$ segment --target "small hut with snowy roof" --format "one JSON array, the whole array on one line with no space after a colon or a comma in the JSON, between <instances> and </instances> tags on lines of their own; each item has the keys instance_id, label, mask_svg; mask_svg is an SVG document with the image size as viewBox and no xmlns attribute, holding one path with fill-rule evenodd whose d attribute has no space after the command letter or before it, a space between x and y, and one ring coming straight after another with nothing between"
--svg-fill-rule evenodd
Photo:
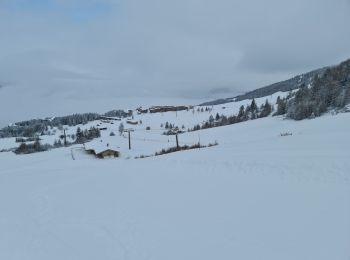
<instances>
[{"instance_id":1,"label":"small hut with snowy roof","mask_svg":"<svg viewBox=\"0 0 350 260\"><path fill-rule=\"evenodd\" d=\"M120 156L120 152L116 149L120 147L114 147L110 146L107 142L107 144L103 142L91 141L93 142L86 143L84 146L85 150L87 153L95 155L98 158L102 158L100 159L111 157L118 157Z\"/></svg>"}]
</instances>

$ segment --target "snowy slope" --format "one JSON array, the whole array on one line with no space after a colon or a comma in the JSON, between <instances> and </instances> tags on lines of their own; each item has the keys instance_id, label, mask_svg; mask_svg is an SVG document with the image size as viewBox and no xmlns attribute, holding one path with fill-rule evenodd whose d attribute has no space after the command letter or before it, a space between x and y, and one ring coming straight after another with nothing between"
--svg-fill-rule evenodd
<instances>
[{"instance_id":1,"label":"snowy slope","mask_svg":"<svg viewBox=\"0 0 350 260\"><path fill-rule=\"evenodd\" d=\"M164 136L163 133L168 130L164 127L166 122L181 128L184 126L185 131L197 124L201 124L207 120L212 115L214 118L216 114L230 116L238 113L240 106L245 106L251 103L251 100L244 100L242 101L229 103L224 105L219 105L208 107L211 111L198 112L197 109L203 109L203 107L195 106L193 110L150 114L151 113L138 115L134 109L134 117L133 121L142 122L142 124L134 125L127 125L127 117L121 121L112 121L106 123L99 120L83 125L78 125L73 127L65 126L67 135L75 134L78 127L82 129L88 129L92 126L102 128L108 128L102 132L102 138L92 141L99 147L101 146L100 141L102 140L105 145L109 144L115 148L120 147L123 156L138 156L151 154L165 147L174 146L175 142L175 137ZM128 135L119 136L118 131L120 122L124 124L125 129L131 128L135 131L132 134L133 151L128 151L126 136ZM53 135L47 136L40 136L42 143L54 144L55 140L59 140L59 136L63 135L63 131L56 128L50 130ZM270 96L256 99L257 106L263 105L267 100L274 105L278 96L282 97L286 96L289 92L278 92ZM0 150L14 148L20 145L15 142L15 138L4 138L0 140ZM186 139L186 142L180 138L181 144L190 144L197 143L200 137L196 132L192 139ZM113 137L108 136L112 131L117 135ZM151 131L146 131L146 127L150 127ZM68 136L68 141L76 141L71 139ZM167 102L166 99L160 102ZM209 141L214 142L215 138ZM181 102L187 102L185 100Z\"/></svg>"},{"instance_id":2,"label":"snowy slope","mask_svg":"<svg viewBox=\"0 0 350 260\"><path fill-rule=\"evenodd\" d=\"M191 112L182 112L183 116L167 113L157 115L153 120L142 117L144 123L133 133L134 137L147 138L153 133L155 141L133 140L133 150L128 152L126 138L115 136L124 154L120 159L99 160L82 152L77 146L74 150L76 160L71 159L71 148L61 148L46 152L16 157L13 153L0 153L0 259L155 259L243 259L296 260L325 259L348 260L350 256L350 171L349 151L350 113L324 116L313 120L293 121L277 117L272 117L180 135L180 142L192 142L200 137L202 143L218 140L219 146L142 159L133 159L134 155L152 153L167 144L167 137L154 132L141 131L149 123L153 129L161 122L183 118L181 124L192 124L209 116L198 114L195 121ZM289 131L291 136L280 136Z\"/></svg>"}]
</instances>

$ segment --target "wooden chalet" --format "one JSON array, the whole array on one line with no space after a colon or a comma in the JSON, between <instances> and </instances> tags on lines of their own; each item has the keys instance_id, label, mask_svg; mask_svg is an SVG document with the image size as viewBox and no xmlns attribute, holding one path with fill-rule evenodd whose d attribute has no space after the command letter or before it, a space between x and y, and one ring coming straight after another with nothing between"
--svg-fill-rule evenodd
<instances>
[{"instance_id":1,"label":"wooden chalet","mask_svg":"<svg viewBox=\"0 0 350 260\"><path fill-rule=\"evenodd\" d=\"M192 107L190 106L154 106L149 108L149 112L152 113L169 112L174 111L172 112L179 111L188 110Z\"/></svg>"},{"instance_id":2,"label":"wooden chalet","mask_svg":"<svg viewBox=\"0 0 350 260\"><path fill-rule=\"evenodd\" d=\"M110 157L120 157L120 152L114 148L109 146L109 144L105 145L106 144L95 142L91 142L93 143L86 143L85 145L85 149L86 153L94 155L98 158L102 159Z\"/></svg>"},{"instance_id":3,"label":"wooden chalet","mask_svg":"<svg viewBox=\"0 0 350 260\"><path fill-rule=\"evenodd\" d=\"M118 157L120 156L120 152L112 149L107 149L105 150L100 152L96 154L96 157L103 159L103 158L110 157Z\"/></svg>"}]
</instances>

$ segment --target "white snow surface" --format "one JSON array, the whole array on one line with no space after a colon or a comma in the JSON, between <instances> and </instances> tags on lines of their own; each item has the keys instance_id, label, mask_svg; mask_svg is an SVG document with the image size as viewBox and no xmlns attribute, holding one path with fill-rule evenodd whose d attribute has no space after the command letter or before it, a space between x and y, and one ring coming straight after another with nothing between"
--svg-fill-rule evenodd
<instances>
[{"instance_id":1,"label":"white snow surface","mask_svg":"<svg viewBox=\"0 0 350 260\"><path fill-rule=\"evenodd\" d=\"M201 124L209 119L210 114L214 117L217 113L228 116L237 114L241 105L245 106L251 103L251 100L244 100L239 102L235 102L214 106L209 106L211 112L197 112L197 109L206 108L195 106L193 110L150 114L151 113L138 115L134 109L134 119L132 121L142 122L142 124L136 125L131 125L127 124L127 118L122 119L122 121L115 121L111 120L108 123L98 120L90 122L85 125L79 125L72 127L66 126L62 127L66 130L67 135L76 134L76 130L79 126L82 130L87 129L93 126L100 128L107 128L107 130L101 131L102 138L95 140L88 144L89 148L94 146L99 150L103 150L101 140L106 149L108 144L115 149L121 148L124 156L135 156L151 154L165 147L174 146L175 141L175 137L164 136L163 133L168 130L164 128L166 122L179 127L181 129L184 125L186 131L189 128L193 128L195 124ZM138 148L127 152L128 148L126 140L127 136L126 132L121 137L118 133L119 123L123 123L125 129L133 129L132 136L132 146ZM63 129L60 130L56 128L50 130L53 135L47 136L40 136L41 143L53 144L63 133ZM266 99L272 104L275 104L278 96L282 97L286 96L289 92L278 92L270 96L256 99L256 102L259 106L265 103ZM15 138L4 138L0 140L0 150L15 148L20 145L15 142ZM196 132L188 141L180 139L180 144L192 144L200 139L200 135ZM153 101L153 104L163 105L174 104L168 100L163 100L159 101ZM182 105L188 105L187 100L183 100ZM115 137L108 136L112 132L116 133ZM152 130L146 131L148 125ZM68 137L67 141L75 141ZM128 108L135 109L138 105L133 107ZM144 106L145 109L150 106ZM213 142L216 140L210 140Z\"/></svg>"},{"instance_id":2,"label":"white snow surface","mask_svg":"<svg viewBox=\"0 0 350 260\"><path fill-rule=\"evenodd\" d=\"M180 144L200 142L204 144L218 140L218 146L135 160L135 156L152 154L164 147L173 146L175 137L161 135L160 123L186 124L186 128L209 117L209 113L185 112L135 116L135 120L142 120L144 124L134 127L131 151L127 150L127 138L118 134L119 122L107 125L109 129L103 132L103 137L92 142L105 142L118 146L122 154L121 158L101 160L84 153L80 146L56 149L46 152L28 155L16 155L10 152L0 153L0 259L66 260L73 259L93 260L97 259L158 260L200 259L299 260L350 260L350 166L349 153L350 113L334 115L329 114L316 119L299 121L285 120L281 117L270 117L227 126L179 135ZM231 103L215 107L211 113L231 113L241 104ZM114 128L116 137L108 136ZM151 125L151 131L144 130L147 125ZM86 127L97 124L91 121ZM287 132L293 135L280 136Z\"/></svg>"}]
</instances>

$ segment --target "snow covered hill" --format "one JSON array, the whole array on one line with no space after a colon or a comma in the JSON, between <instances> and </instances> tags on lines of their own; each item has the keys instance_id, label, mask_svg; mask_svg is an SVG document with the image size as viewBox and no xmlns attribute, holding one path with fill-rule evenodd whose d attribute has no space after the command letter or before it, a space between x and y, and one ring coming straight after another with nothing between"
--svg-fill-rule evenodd
<instances>
[{"instance_id":1,"label":"snow covered hill","mask_svg":"<svg viewBox=\"0 0 350 260\"><path fill-rule=\"evenodd\" d=\"M118 146L122 153L121 158L100 160L83 152L81 145L27 155L16 155L10 152L0 153L0 259L130 259L177 259L240 259L299 260L322 259L348 260L350 256L350 166L349 153L350 113L328 114L315 119L299 121L285 120L281 117L268 117L227 126L187 133L179 135L180 143L184 144L197 142L206 143L218 141L218 146L135 160L135 156L152 154L162 148L175 145L175 137L162 135L164 129L159 125L167 122L187 128L208 118L210 114L236 112L242 103L231 103L224 106L216 106L209 112L186 111L136 115L134 119L143 123L129 127L123 120L124 126L136 129L131 133L132 149L128 151L128 139L118 134L119 122L110 123L93 122L81 127L86 128L99 124L107 128L102 133L102 138L93 140L100 145ZM57 130L56 135L44 137L46 142L53 142L61 133ZM13 146L11 139L1 139L1 146ZM75 133L76 127L68 129L68 133ZM109 136L112 130L117 136ZM260 105L265 99L256 101Z\"/></svg>"},{"instance_id":2,"label":"snow covered hill","mask_svg":"<svg viewBox=\"0 0 350 260\"><path fill-rule=\"evenodd\" d=\"M78 127L84 130L93 127L97 127L104 130L101 131L101 138L91 142L101 147L101 141L107 148L107 144L120 149L123 157L146 155L154 153L165 147L174 146L175 141L175 137L162 135L169 129L165 128L166 123L176 126L185 131L192 128L197 124L201 124L209 119L210 115L214 117L218 114L228 116L233 115L238 113L240 106L244 106L248 105L253 101L248 99L242 101L207 107L207 112L205 107L196 106L186 111L138 114L134 108L133 118L122 118L121 121L117 120L98 120L90 122L84 125L69 126L65 125L62 128L56 127L49 129L50 135L39 136L42 144L54 144L64 133L64 128L68 137L68 141L75 142L75 135ZM180 136L180 144L192 144L197 143L201 137L198 132L192 134L188 133ZM271 104L275 104L278 96L285 97L289 92L278 92L270 96L261 98L255 100L258 106L263 105L267 99ZM15 142L15 138L0 138L0 150L18 147L20 144ZM127 139L127 135L123 133L122 137L118 132L120 123L122 123L125 129L133 129L131 136L133 149L128 152ZM137 125L129 125L127 121L137 122ZM209 142L216 142L214 136ZM109 136L113 132L116 136Z\"/></svg>"}]
</instances>

